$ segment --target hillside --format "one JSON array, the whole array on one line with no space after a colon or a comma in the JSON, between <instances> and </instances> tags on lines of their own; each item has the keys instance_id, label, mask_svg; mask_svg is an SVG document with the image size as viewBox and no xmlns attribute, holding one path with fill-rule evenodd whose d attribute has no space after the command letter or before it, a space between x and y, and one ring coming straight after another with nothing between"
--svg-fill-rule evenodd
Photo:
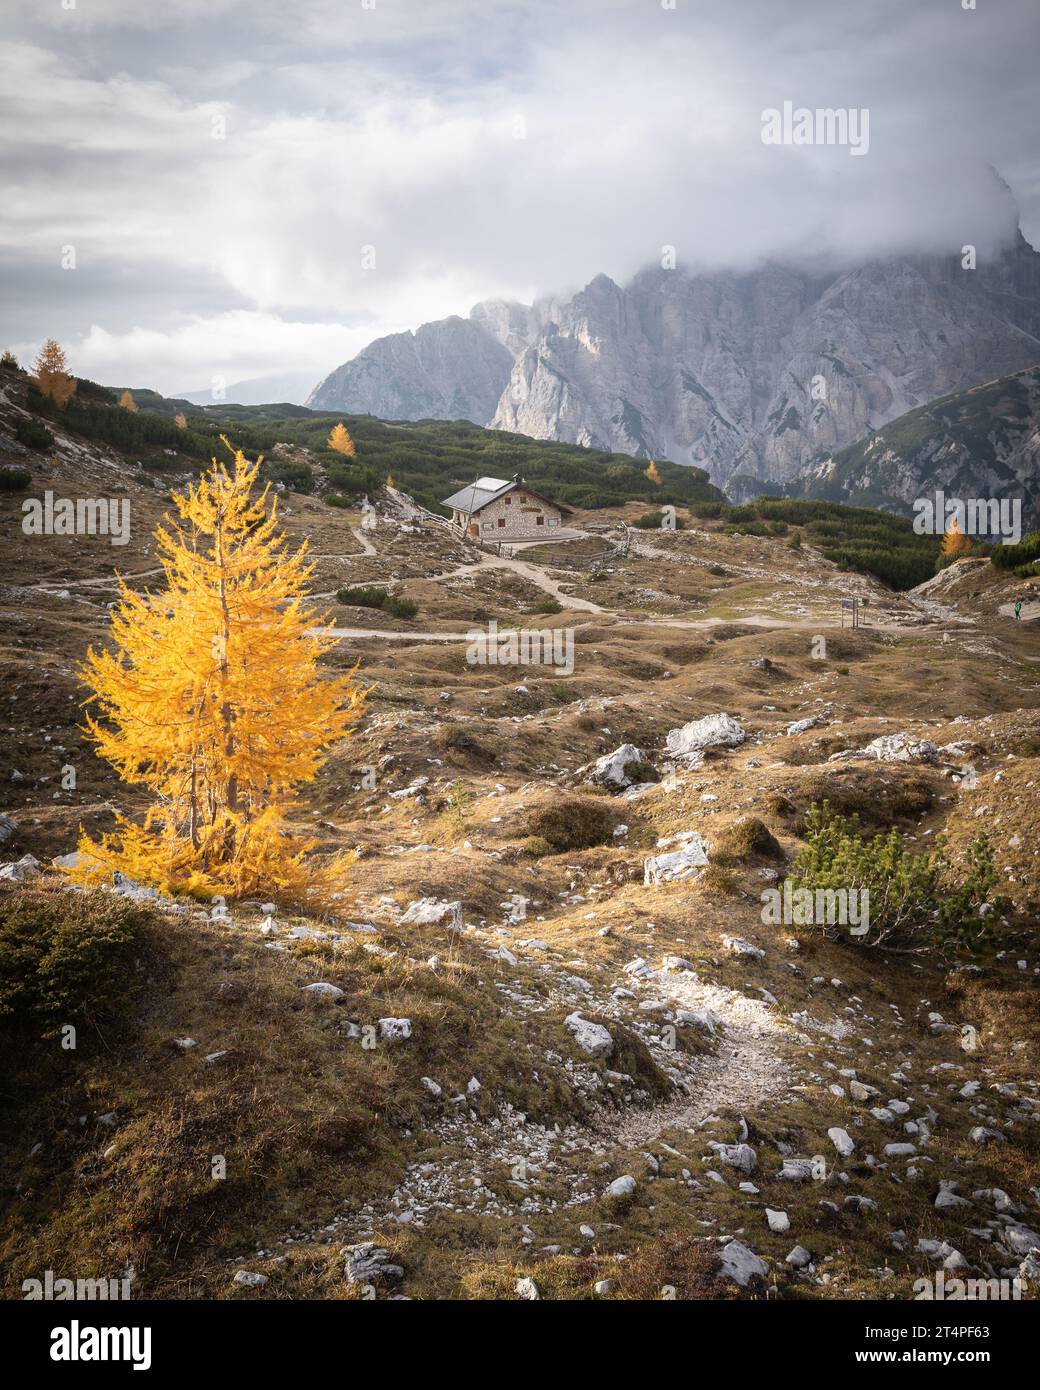
<instances>
[{"instance_id":1,"label":"hillside","mask_svg":"<svg viewBox=\"0 0 1040 1390\"><path fill-rule=\"evenodd\" d=\"M797 488L802 495L908 512L914 499L941 489L950 497L1019 498L1023 503L1024 531L1040 505L1040 366L942 397L901 416L865 438L810 467Z\"/></svg>"},{"instance_id":2,"label":"hillside","mask_svg":"<svg viewBox=\"0 0 1040 1390\"><path fill-rule=\"evenodd\" d=\"M400 490L409 464L433 486L465 462L466 478L526 444L473 428L348 420L362 461L381 476L395 447L394 487L374 490L375 526L330 495L320 439L332 417L236 418L282 464L306 464L315 493L279 492L280 527L312 548L311 591L337 642L329 669L359 668L370 693L363 723L301 795L294 821L318 837L320 853L357 851L338 910L307 915L272 891L220 907L201 899L165 900L124 882L83 899L50 864L145 801L87 746L76 670L88 647L107 643L116 567L134 589L158 583L153 531L198 460L159 442L121 449L46 416L47 447L11 446L25 420L23 379L0 377L0 464L32 473L22 490L0 492L4 691L0 904L0 1054L6 1103L0 1125L0 1256L8 1299L45 1268L73 1278L128 1275L136 1299L366 1299L906 1298L938 1269L974 1277L1040 1279L1040 1062L1036 938L1040 899L1038 586L977 559L959 563L920 589L900 593L828 559L812 519L865 539L853 509L684 509L681 529L641 526L647 498L577 511L575 541L487 555L410 506ZM761 894L792 872L822 802L922 853L947 836L944 902L968 881L980 830L989 834L997 878L966 920L982 944L976 958L938 950L930 932L912 953L766 917ZM129 542L115 550L106 535L26 534L23 501L114 496L130 503ZM563 660L482 666L468 659L474 628L555 633ZM411 619L335 597L352 586L380 586L418 606ZM68 943L89 941L96 997L83 1003L84 971ZM699 751L691 722L725 714L719 738ZM530 478L539 453L562 470L567 449L534 445L519 465ZM844 599L867 600L861 628L842 627ZM219 422L204 412L187 433L208 445ZM55 1030L75 1020L77 1050L62 1052ZM1024 623L1007 610L1016 595L1028 601ZM44 969L34 938L54 942Z\"/></svg>"},{"instance_id":3,"label":"hillside","mask_svg":"<svg viewBox=\"0 0 1040 1390\"><path fill-rule=\"evenodd\" d=\"M401 423L362 416L323 413L288 404L195 406L189 401L133 388L137 414L114 408L122 392L83 381L61 417L69 427L88 438L132 452L145 470L176 470L178 457L202 464L221 449L220 435L231 430L238 446L269 455L269 476L305 491L332 491L356 498L381 486L389 475L426 506L439 511L441 499L481 475L512 477L516 472L569 506L616 506L636 496L664 504L722 499L703 471L659 461L660 486L646 477L646 463L624 455L534 440L524 436L480 428L464 420ZM59 419L54 406L40 397L22 371L0 371L11 402L47 422ZM330 429L340 420L346 424L357 448L357 457L350 461L326 447ZM182 414L188 426L181 431L173 421Z\"/></svg>"}]
</instances>

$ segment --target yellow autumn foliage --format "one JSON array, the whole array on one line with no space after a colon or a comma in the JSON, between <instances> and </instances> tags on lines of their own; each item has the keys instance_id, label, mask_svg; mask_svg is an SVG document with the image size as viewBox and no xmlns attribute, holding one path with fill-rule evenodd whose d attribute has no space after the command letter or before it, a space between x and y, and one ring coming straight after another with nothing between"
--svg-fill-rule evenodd
<instances>
[{"instance_id":1,"label":"yellow autumn foliage","mask_svg":"<svg viewBox=\"0 0 1040 1390\"><path fill-rule=\"evenodd\" d=\"M336 644L315 628L321 619L305 602L305 588L313 567L305 563L306 543L293 554L276 530L276 504L252 493L260 466L235 450L232 470L213 459L211 471L174 498L179 519L156 529L157 550L167 581L163 592L139 594L120 581L120 601L112 616L112 649L89 650L81 675L91 691L87 728L99 751L129 784L146 786L155 798L141 826L120 816L117 831L96 843L83 835L73 877L85 882L107 879L114 870L166 892L237 895L254 891L315 903L344 888L348 855L317 868L308 857L316 842L293 834L287 824L295 788L314 779L333 745L345 737L362 713L365 693L355 681L356 668L341 678L325 674L318 660Z\"/></svg>"},{"instance_id":2,"label":"yellow autumn foliage","mask_svg":"<svg viewBox=\"0 0 1040 1390\"><path fill-rule=\"evenodd\" d=\"M58 406L63 408L75 393L77 386L76 380L67 370L68 365L64 351L55 339L46 339L39 352L33 366L33 374L37 387L43 395L51 398Z\"/></svg>"},{"instance_id":3,"label":"yellow autumn foliage","mask_svg":"<svg viewBox=\"0 0 1040 1390\"><path fill-rule=\"evenodd\" d=\"M971 538L961 531L954 516L944 535L942 546L942 555L957 557L968 554L974 547Z\"/></svg>"},{"instance_id":4,"label":"yellow autumn foliage","mask_svg":"<svg viewBox=\"0 0 1040 1390\"><path fill-rule=\"evenodd\" d=\"M353 440L344 424L340 422L335 425L328 436L327 447L347 457L355 458L356 450Z\"/></svg>"}]
</instances>

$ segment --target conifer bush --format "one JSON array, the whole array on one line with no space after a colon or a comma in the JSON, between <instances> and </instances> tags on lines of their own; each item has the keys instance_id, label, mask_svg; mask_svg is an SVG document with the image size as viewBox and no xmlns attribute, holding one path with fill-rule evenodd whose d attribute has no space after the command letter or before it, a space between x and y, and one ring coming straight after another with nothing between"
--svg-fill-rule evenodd
<instances>
[{"instance_id":1,"label":"conifer bush","mask_svg":"<svg viewBox=\"0 0 1040 1390\"><path fill-rule=\"evenodd\" d=\"M988 836L981 834L967 851L968 874L956 883L940 837L931 852L919 853L911 849L896 826L866 839L860 830L858 818L840 815L826 801L811 808L805 823L806 844L793 862L791 881L808 890L869 891L869 931L863 938L848 937L862 945L917 951L933 948L950 955L985 955L992 949L995 919L1008 907L1004 899L992 896L998 880ZM844 935L844 927L816 923L817 929L833 937Z\"/></svg>"},{"instance_id":2,"label":"conifer bush","mask_svg":"<svg viewBox=\"0 0 1040 1390\"><path fill-rule=\"evenodd\" d=\"M83 1030L101 1027L117 1016L125 999L127 973L151 914L148 908L101 891L84 895L36 893L10 893L0 897L0 1021L9 1026L31 1026L48 1036L66 1024Z\"/></svg>"}]
</instances>

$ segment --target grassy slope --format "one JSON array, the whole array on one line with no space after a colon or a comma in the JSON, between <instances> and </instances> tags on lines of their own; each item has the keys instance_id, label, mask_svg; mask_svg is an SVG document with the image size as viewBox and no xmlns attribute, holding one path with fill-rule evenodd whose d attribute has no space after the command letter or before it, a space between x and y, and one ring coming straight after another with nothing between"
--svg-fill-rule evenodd
<instances>
[{"instance_id":1,"label":"grassy slope","mask_svg":"<svg viewBox=\"0 0 1040 1390\"><path fill-rule=\"evenodd\" d=\"M192 466L222 451L221 434L252 453L268 453L280 442L298 459L295 467L283 458L269 460L270 476L309 491L314 485L313 464L328 472L331 488L354 495L375 490L391 473L397 485L436 509L442 498L479 476L523 477L569 506L618 505L634 496L674 503L722 497L703 471L660 461L661 487L645 478L646 462L626 456L482 428L467 421L384 422L368 416L342 416L288 406L196 406L147 391L132 392L139 407L137 415L118 409L114 392L83 381L62 418L69 428L133 454L145 467L164 471L177 466L166 451L174 450ZM343 420L357 446L357 459L350 462L325 447L332 425ZM60 421L48 403L30 392L30 404L46 420ZM179 412L187 418L187 428L180 431L172 421ZM27 383L14 372L6 376L21 391Z\"/></svg>"}]
</instances>

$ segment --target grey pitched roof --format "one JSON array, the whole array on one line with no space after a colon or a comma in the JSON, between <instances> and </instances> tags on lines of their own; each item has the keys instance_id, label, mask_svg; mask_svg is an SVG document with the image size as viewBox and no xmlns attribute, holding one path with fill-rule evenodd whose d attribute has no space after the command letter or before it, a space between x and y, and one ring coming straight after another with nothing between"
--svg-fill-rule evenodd
<instances>
[{"instance_id":1,"label":"grey pitched roof","mask_svg":"<svg viewBox=\"0 0 1040 1390\"><path fill-rule=\"evenodd\" d=\"M541 493L522 480L507 481L490 477L480 477L472 484L443 500L442 504L469 515L477 513L490 502L518 487L523 487L525 491L556 508L563 514L570 514L571 510Z\"/></svg>"},{"instance_id":2,"label":"grey pitched roof","mask_svg":"<svg viewBox=\"0 0 1040 1390\"><path fill-rule=\"evenodd\" d=\"M444 500L442 504L471 515L478 511L495 498L504 494L518 485L514 482L488 477L483 477Z\"/></svg>"}]
</instances>

